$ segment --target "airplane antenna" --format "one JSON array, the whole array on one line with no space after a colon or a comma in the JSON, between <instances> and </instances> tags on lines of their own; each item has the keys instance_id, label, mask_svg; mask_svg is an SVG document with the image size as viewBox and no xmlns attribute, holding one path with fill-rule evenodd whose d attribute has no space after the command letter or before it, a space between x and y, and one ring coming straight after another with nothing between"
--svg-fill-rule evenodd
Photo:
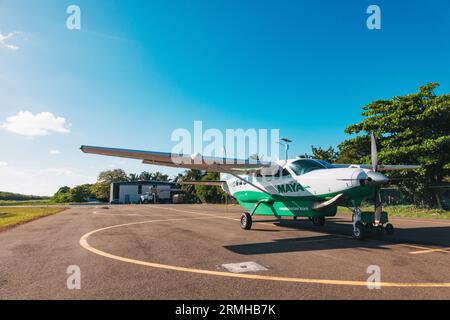
<instances>
[{"instance_id":1,"label":"airplane antenna","mask_svg":"<svg viewBox=\"0 0 450 320\"><path fill-rule=\"evenodd\" d=\"M285 159L287 162L288 158L289 144L290 143L293 141L287 138L281 138L279 142L277 142L285 147Z\"/></svg>"}]
</instances>

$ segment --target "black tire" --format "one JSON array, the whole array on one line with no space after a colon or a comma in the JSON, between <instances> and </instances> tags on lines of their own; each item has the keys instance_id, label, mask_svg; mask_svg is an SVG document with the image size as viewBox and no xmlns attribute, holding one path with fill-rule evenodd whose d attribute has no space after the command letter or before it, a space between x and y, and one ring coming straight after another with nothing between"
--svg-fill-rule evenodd
<instances>
[{"instance_id":1,"label":"black tire","mask_svg":"<svg viewBox=\"0 0 450 320\"><path fill-rule=\"evenodd\" d=\"M144 204L148 204L150 202L148 200L144 200L143 202Z\"/></svg>"},{"instance_id":2,"label":"black tire","mask_svg":"<svg viewBox=\"0 0 450 320\"><path fill-rule=\"evenodd\" d=\"M248 212L244 212L241 217L241 228L246 230L250 230L252 226L252 217Z\"/></svg>"},{"instance_id":3,"label":"black tire","mask_svg":"<svg viewBox=\"0 0 450 320\"><path fill-rule=\"evenodd\" d=\"M296 217L295 215L293 218L294 221L297 221L298 219L297 215Z\"/></svg>"},{"instance_id":4,"label":"black tire","mask_svg":"<svg viewBox=\"0 0 450 320\"><path fill-rule=\"evenodd\" d=\"M386 234L389 235L393 235L394 233L394 226L392 224L388 223L385 227Z\"/></svg>"},{"instance_id":5,"label":"black tire","mask_svg":"<svg viewBox=\"0 0 450 320\"><path fill-rule=\"evenodd\" d=\"M375 229L376 235L377 235L381 236L383 233L383 226L381 225L379 225L375 227Z\"/></svg>"},{"instance_id":6,"label":"black tire","mask_svg":"<svg viewBox=\"0 0 450 320\"><path fill-rule=\"evenodd\" d=\"M325 222L325 217L312 217L312 222L314 226L324 226Z\"/></svg>"},{"instance_id":7,"label":"black tire","mask_svg":"<svg viewBox=\"0 0 450 320\"><path fill-rule=\"evenodd\" d=\"M359 221L357 221L353 229L352 233L352 237L358 240L363 240L365 237L365 228L363 224Z\"/></svg>"}]
</instances>

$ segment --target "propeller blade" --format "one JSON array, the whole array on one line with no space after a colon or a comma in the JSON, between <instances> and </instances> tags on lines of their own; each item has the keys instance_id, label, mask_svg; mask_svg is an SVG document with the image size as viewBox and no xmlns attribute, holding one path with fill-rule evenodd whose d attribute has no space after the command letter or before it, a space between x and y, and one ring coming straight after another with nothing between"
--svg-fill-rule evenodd
<instances>
[{"instance_id":1,"label":"propeller blade","mask_svg":"<svg viewBox=\"0 0 450 320\"><path fill-rule=\"evenodd\" d=\"M372 168L374 172L376 172L378 167L378 155L376 143L375 137L372 131L371 134L371 158Z\"/></svg>"},{"instance_id":2,"label":"propeller blade","mask_svg":"<svg viewBox=\"0 0 450 320\"><path fill-rule=\"evenodd\" d=\"M375 226L378 226L380 224L382 211L383 210L382 208L381 189L379 188L376 189L375 198L375 217L374 222Z\"/></svg>"}]
</instances>

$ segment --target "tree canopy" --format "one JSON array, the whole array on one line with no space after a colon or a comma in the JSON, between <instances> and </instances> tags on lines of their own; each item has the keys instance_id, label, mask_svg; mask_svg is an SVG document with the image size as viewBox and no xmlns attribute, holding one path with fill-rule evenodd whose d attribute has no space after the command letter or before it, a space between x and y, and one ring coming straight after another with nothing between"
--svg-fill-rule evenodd
<instances>
[{"instance_id":1,"label":"tree canopy","mask_svg":"<svg viewBox=\"0 0 450 320\"><path fill-rule=\"evenodd\" d=\"M377 100L363 107L363 120L359 123L347 127L345 132L349 134L359 135L347 140L339 145L340 154L338 161L348 163L370 163L370 142L369 133L373 132L377 139L379 147L379 164L420 164L421 168L412 172L402 171L394 175L400 177L407 178L399 183L401 190L415 202L419 204L432 205L435 196L430 186L438 184L450 173L450 94L437 95L433 93L438 83L430 83L419 88L418 92L402 96L397 96L387 100Z\"/></svg>"},{"instance_id":2,"label":"tree canopy","mask_svg":"<svg viewBox=\"0 0 450 320\"><path fill-rule=\"evenodd\" d=\"M220 186L212 186L196 185L195 188L196 193L200 201L204 203L223 203L226 195ZM207 172L201 179L201 181L215 181L220 180L220 175L216 172Z\"/></svg>"},{"instance_id":3,"label":"tree canopy","mask_svg":"<svg viewBox=\"0 0 450 320\"><path fill-rule=\"evenodd\" d=\"M190 203L195 203L200 202L200 200L197 194L196 189L194 185L181 185L180 188L182 195L183 193L184 201ZM183 173L181 173L175 178L175 182L179 182L184 180L187 181L196 181L201 180L204 174L205 173L199 170L187 170Z\"/></svg>"},{"instance_id":4,"label":"tree canopy","mask_svg":"<svg viewBox=\"0 0 450 320\"><path fill-rule=\"evenodd\" d=\"M314 159L326 161L330 163L335 163L338 158L339 154L337 150L335 150L331 145L328 149L324 149L320 147L317 147L311 146L312 154L307 156Z\"/></svg>"}]
</instances>

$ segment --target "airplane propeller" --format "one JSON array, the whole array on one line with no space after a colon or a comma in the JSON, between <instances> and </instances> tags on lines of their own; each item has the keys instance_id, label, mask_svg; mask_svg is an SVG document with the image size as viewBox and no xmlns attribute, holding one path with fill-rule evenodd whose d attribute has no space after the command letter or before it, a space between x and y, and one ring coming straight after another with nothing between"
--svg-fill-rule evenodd
<instances>
[{"instance_id":1,"label":"airplane propeller","mask_svg":"<svg viewBox=\"0 0 450 320\"><path fill-rule=\"evenodd\" d=\"M378 152L376 144L376 140L373 132L370 133L371 147L371 171L366 171L367 178L362 180L360 179L338 179L341 180L360 180L361 185L367 185L373 187L375 190L374 204L375 210L375 214L374 225L376 226L380 225L382 212L383 211L381 194L381 186L394 181L401 181L408 180L408 178L389 178L379 171L392 170L401 170L416 169L421 166L415 165L378 165Z\"/></svg>"},{"instance_id":2,"label":"airplane propeller","mask_svg":"<svg viewBox=\"0 0 450 320\"><path fill-rule=\"evenodd\" d=\"M377 226L380 224L382 212L383 208L382 207L381 190L380 183L376 183L375 186L375 197L374 201L375 213L374 225ZM373 176L381 174L377 172L378 168L378 153L376 144L376 140L372 131L371 134L371 162L372 166L373 174L368 174ZM384 183L390 180L385 178L380 180L380 182ZM385 177L384 175L381 176Z\"/></svg>"},{"instance_id":3,"label":"airplane propeller","mask_svg":"<svg viewBox=\"0 0 450 320\"><path fill-rule=\"evenodd\" d=\"M378 154L377 150L376 141L373 132L371 132L371 162L373 171L376 172L378 168Z\"/></svg>"}]
</instances>

